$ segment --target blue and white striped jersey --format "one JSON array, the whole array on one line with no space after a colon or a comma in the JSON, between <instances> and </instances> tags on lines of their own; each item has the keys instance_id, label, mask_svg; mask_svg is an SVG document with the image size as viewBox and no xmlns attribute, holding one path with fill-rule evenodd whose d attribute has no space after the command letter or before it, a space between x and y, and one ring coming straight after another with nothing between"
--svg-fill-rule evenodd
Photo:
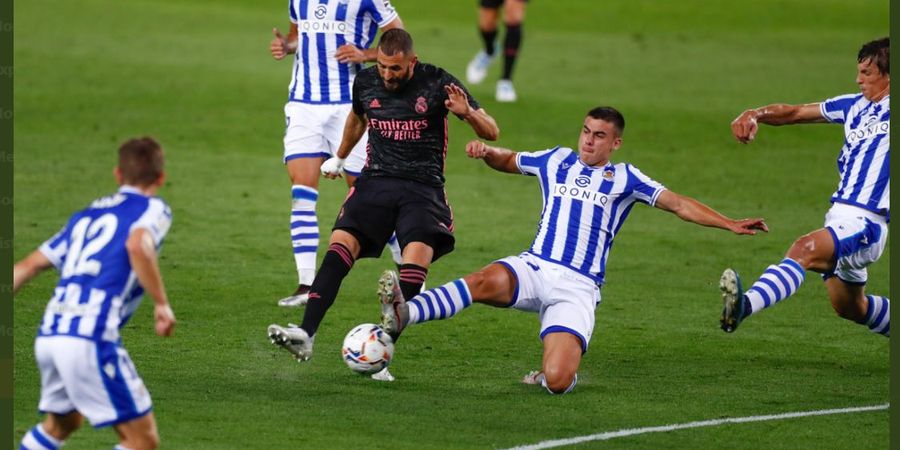
<instances>
[{"instance_id":1,"label":"blue and white striped jersey","mask_svg":"<svg viewBox=\"0 0 900 450\"><path fill-rule=\"evenodd\" d=\"M369 48L378 30L399 16L388 0L289 0L290 21L298 27L298 42L289 89L289 101L313 104L331 104L350 103L353 79L363 65L339 63L334 56L337 49L345 44L353 44L362 49Z\"/></svg>"},{"instance_id":2,"label":"blue and white striped jersey","mask_svg":"<svg viewBox=\"0 0 900 450\"><path fill-rule=\"evenodd\" d=\"M552 149L536 152L517 153L517 164L522 174L538 176L543 196L543 208L537 233L529 252L540 258L566 266L594 280L599 284L603 283L608 255L615 235L621 227L635 202L654 205L658 197L665 189L662 185L646 176L635 167L625 163L608 164L600 168L588 166L579 160L577 153L569 148L556 147Z\"/></svg>"},{"instance_id":3,"label":"blue and white striped jersey","mask_svg":"<svg viewBox=\"0 0 900 450\"><path fill-rule=\"evenodd\" d=\"M890 207L890 176L889 172L890 150L890 116L889 95L874 104L861 94L849 94L828 99L820 104L822 115L831 122L844 125L845 141L837 161L837 166L841 179L838 188L831 197L831 202L846 203L889 217Z\"/></svg>"},{"instance_id":4,"label":"blue and white striped jersey","mask_svg":"<svg viewBox=\"0 0 900 450\"><path fill-rule=\"evenodd\" d=\"M122 186L117 193L93 201L90 206L72 215L64 228L38 248L60 272L60 279L47 306L37 336L67 335L97 341L120 342L119 330L129 319L139 305L143 291L131 266L125 244L132 231L138 228L146 229L159 249L171 223L171 209L159 198L146 196L134 187Z\"/></svg>"}]
</instances>

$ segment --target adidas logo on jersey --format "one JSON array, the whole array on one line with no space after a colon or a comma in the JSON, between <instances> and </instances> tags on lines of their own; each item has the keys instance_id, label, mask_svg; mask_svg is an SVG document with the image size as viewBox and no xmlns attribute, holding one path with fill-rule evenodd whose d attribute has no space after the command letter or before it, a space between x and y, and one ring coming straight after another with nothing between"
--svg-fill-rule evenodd
<instances>
[{"instance_id":1,"label":"adidas logo on jersey","mask_svg":"<svg viewBox=\"0 0 900 450\"><path fill-rule=\"evenodd\" d=\"M377 98L371 101L369 105L369 108L376 109L374 108L379 108L382 106Z\"/></svg>"}]
</instances>

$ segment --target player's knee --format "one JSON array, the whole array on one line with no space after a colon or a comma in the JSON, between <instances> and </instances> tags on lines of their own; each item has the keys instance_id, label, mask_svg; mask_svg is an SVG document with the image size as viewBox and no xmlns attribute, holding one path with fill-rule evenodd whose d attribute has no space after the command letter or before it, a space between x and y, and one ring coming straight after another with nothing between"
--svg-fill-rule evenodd
<instances>
[{"instance_id":1,"label":"player's knee","mask_svg":"<svg viewBox=\"0 0 900 450\"><path fill-rule=\"evenodd\" d=\"M475 301L481 301L492 298L490 287L489 276L484 269L467 275L464 280L469 289L470 294Z\"/></svg>"},{"instance_id":2,"label":"player's knee","mask_svg":"<svg viewBox=\"0 0 900 450\"><path fill-rule=\"evenodd\" d=\"M799 238L792 244L785 256L795 261L805 269L809 268L815 255L816 245L815 239L808 235L804 235Z\"/></svg>"},{"instance_id":3,"label":"player's knee","mask_svg":"<svg viewBox=\"0 0 900 450\"><path fill-rule=\"evenodd\" d=\"M507 306L512 297L511 293L515 286L511 285L514 281L507 269L500 265L496 264L492 264L476 272L467 275L464 280L468 287L473 301L481 302L495 306Z\"/></svg>"},{"instance_id":4,"label":"player's knee","mask_svg":"<svg viewBox=\"0 0 900 450\"><path fill-rule=\"evenodd\" d=\"M574 387L577 377L575 368L565 367L554 365L549 365L543 368L545 385L548 391L555 394L560 394L568 392Z\"/></svg>"},{"instance_id":5,"label":"player's knee","mask_svg":"<svg viewBox=\"0 0 900 450\"><path fill-rule=\"evenodd\" d=\"M803 269L824 272L833 269L834 265L834 250L831 245L831 236L826 232L820 230L800 237L791 246L786 254L787 257L797 262Z\"/></svg>"}]
</instances>

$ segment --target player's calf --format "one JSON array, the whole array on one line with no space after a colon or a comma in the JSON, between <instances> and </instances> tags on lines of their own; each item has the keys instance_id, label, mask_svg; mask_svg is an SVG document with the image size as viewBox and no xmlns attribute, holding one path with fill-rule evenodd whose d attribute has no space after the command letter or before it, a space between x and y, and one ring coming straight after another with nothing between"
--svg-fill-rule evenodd
<instances>
[{"instance_id":1,"label":"player's calf","mask_svg":"<svg viewBox=\"0 0 900 450\"><path fill-rule=\"evenodd\" d=\"M564 367L556 365L549 365L543 368L543 378L541 383L551 394L561 394L570 392L577 383L577 373L574 367Z\"/></svg>"}]
</instances>

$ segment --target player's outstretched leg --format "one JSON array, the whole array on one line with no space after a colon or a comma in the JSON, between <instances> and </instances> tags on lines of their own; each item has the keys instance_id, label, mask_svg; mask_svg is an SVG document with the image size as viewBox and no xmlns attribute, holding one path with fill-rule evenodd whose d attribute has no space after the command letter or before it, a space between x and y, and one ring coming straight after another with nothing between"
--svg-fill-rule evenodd
<instances>
[{"instance_id":1,"label":"player's outstretched leg","mask_svg":"<svg viewBox=\"0 0 900 450\"><path fill-rule=\"evenodd\" d=\"M727 279L734 279L738 282L736 289L740 289L740 278L730 268L723 273L720 285L726 305L723 311L722 329L728 332L733 332L741 321L751 315L773 306L796 292L805 280L805 269L799 262L787 256L778 265L770 265L751 286L738 297L729 294L726 291L734 291ZM730 311L727 303L729 295L733 299ZM743 299L738 303L737 298ZM734 275L729 275L729 270Z\"/></svg>"},{"instance_id":2,"label":"player's outstretched leg","mask_svg":"<svg viewBox=\"0 0 900 450\"><path fill-rule=\"evenodd\" d=\"M740 278L736 272L729 268L724 271L720 279L719 287L721 292L723 303L723 312L720 320L721 328L728 333L735 331L738 326L746 316L747 308L747 301L744 296Z\"/></svg>"},{"instance_id":3,"label":"player's outstretched leg","mask_svg":"<svg viewBox=\"0 0 900 450\"><path fill-rule=\"evenodd\" d=\"M871 331L890 337L890 302L888 298L874 295L866 295L868 306L865 323Z\"/></svg>"},{"instance_id":4,"label":"player's outstretched leg","mask_svg":"<svg viewBox=\"0 0 900 450\"><path fill-rule=\"evenodd\" d=\"M409 319L409 313L408 306L401 291L399 279L396 272L392 270L385 270L379 280L379 285L377 291L381 304L382 312L382 327L395 342L405 327Z\"/></svg>"},{"instance_id":5,"label":"player's outstretched leg","mask_svg":"<svg viewBox=\"0 0 900 450\"><path fill-rule=\"evenodd\" d=\"M309 336L307 332L301 328L293 324L288 324L287 328L276 324L273 324L268 327L268 335L272 343L281 347L290 352L298 362L308 361L312 356L314 337Z\"/></svg>"},{"instance_id":6,"label":"player's outstretched leg","mask_svg":"<svg viewBox=\"0 0 900 450\"><path fill-rule=\"evenodd\" d=\"M379 296L382 302L383 328L390 334L400 332L408 326L413 324L435 320L448 319L471 305L473 301L473 296L464 278L455 280L433 289L428 289L406 301L396 284L400 283L393 271L386 271L379 282ZM389 303L392 307L386 307Z\"/></svg>"}]
</instances>

